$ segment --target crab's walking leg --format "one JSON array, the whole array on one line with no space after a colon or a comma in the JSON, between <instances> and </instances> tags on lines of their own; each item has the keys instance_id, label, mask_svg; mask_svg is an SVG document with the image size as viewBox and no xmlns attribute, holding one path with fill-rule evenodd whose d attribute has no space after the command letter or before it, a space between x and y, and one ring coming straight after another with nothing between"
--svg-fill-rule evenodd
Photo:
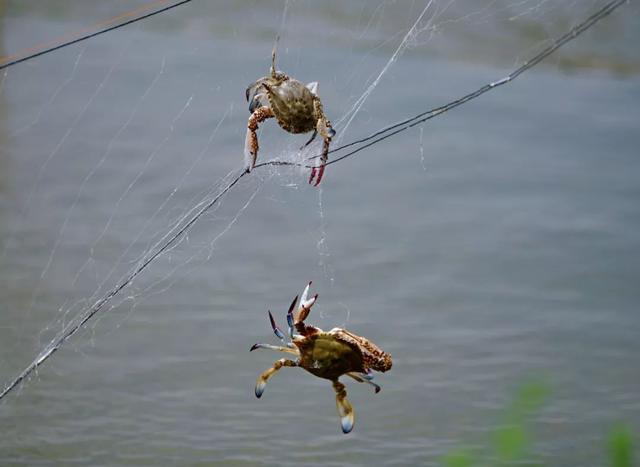
<instances>
[{"instance_id":1,"label":"crab's walking leg","mask_svg":"<svg viewBox=\"0 0 640 467\"><path fill-rule=\"evenodd\" d=\"M283 332L277 325L273 316L269 310L268 313L271 325L275 335L279 338L282 343L288 347L293 348L295 348L294 344L290 342L286 342L284 333ZM290 338L293 339L293 337Z\"/></svg>"},{"instance_id":2,"label":"crab's walking leg","mask_svg":"<svg viewBox=\"0 0 640 467\"><path fill-rule=\"evenodd\" d=\"M328 158L329 146L332 138L335 134L335 130L332 128L331 124L324 115L322 104L319 98L314 98L314 114L317 118L316 131L324 138L322 154L320 157L320 166L312 168L309 180L309 183L318 186L322 179Z\"/></svg>"},{"instance_id":3,"label":"crab's walking leg","mask_svg":"<svg viewBox=\"0 0 640 467\"><path fill-rule=\"evenodd\" d=\"M291 341L292 340L294 339L294 323L293 310L295 309L298 299L298 295L296 295L293 300L288 310L287 314L287 318L288 330Z\"/></svg>"},{"instance_id":4,"label":"crab's walking leg","mask_svg":"<svg viewBox=\"0 0 640 467\"><path fill-rule=\"evenodd\" d=\"M312 143L316 137L318 133L315 129L311 137L304 145L300 147L300 150L302 150Z\"/></svg>"},{"instance_id":5,"label":"crab's walking leg","mask_svg":"<svg viewBox=\"0 0 640 467\"><path fill-rule=\"evenodd\" d=\"M269 368L258 377L255 389L255 393L256 397L260 398L263 393L264 389L269 378L276 372L284 366L291 367L295 367L299 365L295 361L283 358L278 360L274 363L273 367ZM287 349L288 352L292 349Z\"/></svg>"},{"instance_id":6,"label":"crab's walking leg","mask_svg":"<svg viewBox=\"0 0 640 467\"><path fill-rule=\"evenodd\" d=\"M380 392L381 388L380 386L374 383L368 379L356 373L350 372L351 373L346 373L346 375L361 383L365 383L370 385L374 387L375 393L376 393Z\"/></svg>"},{"instance_id":7,"label":"crab's walking leg","mask_svg":"<svg viewBox=\"0 0 640 467\"><path fill-rule=\"evenodd\" d=\"M275 117L272 111L268 106L261 106L253 112L248 121L247 129L244 152L246 169L249 171L255 166L259 147L256 132L260 123L269 118Z\"/></svg>"},{"instance_id":8,"label":"crab's walking leg","mask_svg":"<svg viewBox=\"0 0 640 467\"><path fill-rule=\"evenodd\" d=\"M354 412L352 406L346 398L347 393L344 385L337 380L333 380L333 387L336 393L336 404L341 420L341 427L344 434L348 433L352 430L354 423Z\"/></svg>"},{"instance_id":9,"label":"crab's walking leg","mask_svg":"<svg viewBox=\"0 0 640 467\"><path fill-rule=\"evenodd\" d=\"M277 46L279 41L279 35L277 35L274 44L272 51L272 62L271 66L270 71L271 76L275 76L276 72L275 63Z\"/></svg>"},{"instance_id":10,"label":"crab's walking leg","mask_svg":"<svg viewBox=\"0 0 640 467\"><path fill-rule=\"evenodd\" d=\"M274 345L262 343L255 343L250 349L251 352L257 349L268 349L288 353L299 356L299 352L294 348Z\"/></svg>"}]
</instances>

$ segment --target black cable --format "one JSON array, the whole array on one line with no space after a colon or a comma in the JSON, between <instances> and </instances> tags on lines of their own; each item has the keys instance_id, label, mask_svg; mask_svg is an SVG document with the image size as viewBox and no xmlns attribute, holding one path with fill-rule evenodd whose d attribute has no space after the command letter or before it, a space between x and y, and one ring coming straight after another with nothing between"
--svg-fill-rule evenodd
<instances>
[{"instance_id":1,"label":"black cable","mask_svg":"<svg viewBox=\"0 0 640 467\"><path fill-rule=\"evenodd\" d=\"M4 69L17 64L34 58L63 48L108 32L128 25L170 10L184 4L188 3L193 0L183 0L162 8L132 19L94 32L54 46L26 56L8 62L0 65L0 70Z\"/></svg>"}]
</instances>

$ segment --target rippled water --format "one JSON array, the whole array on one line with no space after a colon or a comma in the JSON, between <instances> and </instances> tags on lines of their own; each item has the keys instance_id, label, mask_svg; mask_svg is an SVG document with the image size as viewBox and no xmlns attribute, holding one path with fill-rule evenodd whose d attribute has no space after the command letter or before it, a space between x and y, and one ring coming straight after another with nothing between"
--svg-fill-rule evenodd
<instances>
[{"instance_id":1,"label":"rippled water","mask_svg":"<svg viewBox=\"0 0 640 467\"><path fill-rule=\"evenodd\" d=\"M299 170L257 171L193 228L187 240L155 262L101 314L0 406L0 464L14 465L434 465L452 446L485 446L515 388L531 378L545 380L553 392L532 423L534 454L549 465L604 465L606 433L620 420L640 431L639 317L640 237L640 86L636 51L638 5L628 5L545 64L481 98L327 169L321 190L309 187ZM284 3L211 5L195 2L174 12L9 69L0 80L0 382L4 387L72 317L111 288L174 223L240 165L247 117L244 86L267 71L273 36L281 32L279 67L302 80L319 82L326 113L337 122L379 73L423 7L415 4L308 3ZM501 77L553 36L598 5L590 2L559 3L457 2L435 22L438 28L415 36L408 51L390 67L346 132L344 143L426 108L437 106ZM280 356L247 351L255 341L273 341L266 310L272 309L282 324L289 301L310 279L321 296L310 319L325 329L341 325L368 337L394 356L394 369L377 378L384 390L375 396L368 386L348 383L349 396L356 410L356 427L349 436L341 435L331 385L298 369L285 369L272 379L260 401L253 394L254 378ZM90 24L132 5L115 1L96 6L86 2L57 2L49 9L8 1L3 14L5 55ZM261 133L261 160L298 146L305 138L285 135L270 121Z\"/></svg>"}]
</instances>

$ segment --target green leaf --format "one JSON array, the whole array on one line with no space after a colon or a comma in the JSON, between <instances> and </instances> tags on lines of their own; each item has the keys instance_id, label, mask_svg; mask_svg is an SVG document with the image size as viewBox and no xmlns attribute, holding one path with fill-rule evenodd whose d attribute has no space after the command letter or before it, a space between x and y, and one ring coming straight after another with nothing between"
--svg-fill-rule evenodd
<instances>
[{"instance_id":1,"label":"green leaf","mask_svg":"<svg viewBox=\"0 0 640 467\"><path fill-rule=\"evenodd\" d=\"M609 453L612 467L632 467L633 463L633 436L631 430L625 426L619 426L612 431L609 436L608 443Z\"/></svg>"},{"instance_id":2,"label":"green leaf","mask_svg":"<svg viewBox=\"0 0 640 467\"><path fill-rule=\"evenodd\" d=\"M472 467L472 462L471 457L468 451L461 449L457 449L446 454L442 460L443 465L446 467Z\"/></svg>"},{"instance_id":3,"label":"green leaf","mask_svg":"<svg viewBox=\"0 0 640 467\"><path fill-rule=\"evenodd\" d=\"M523 458L527 451L528 445L528 441L525 429L522 425L514 425L500 428L495 433L495 449L497 458L503 462L509 462Z\"/></svg>"}]
</instances>

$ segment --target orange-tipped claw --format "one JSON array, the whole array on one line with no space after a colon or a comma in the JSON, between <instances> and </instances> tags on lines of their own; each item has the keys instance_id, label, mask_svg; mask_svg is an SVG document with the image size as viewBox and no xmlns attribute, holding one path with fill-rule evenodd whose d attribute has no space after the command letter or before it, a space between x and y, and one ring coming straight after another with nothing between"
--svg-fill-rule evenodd
<instances>
[{"instance_id":1,"label":"orange-tipped claw","mask_svg":"<svg viewBox=\"0 0 640 467\"><path fill-rule=\"evenodd\" d=\"M316 174L316 168L312 166L310 176L308 182L309 184L313 184L312 183L314 179Z\"/></svg>"},{"instance_id":2,"label":"orange-tipped claw","mask_svg":"<svg viewBox=\"0 0 640 467\"><path fill-rule=\"evenodd\" d=\"M320 184L321 180L322 180L325 169L325 165L320 165L322 166L312 168L309 180L309 184L311 184L316 187ZM315 177L315 183L313 182Z\"/></svg>"}]
</instances>

